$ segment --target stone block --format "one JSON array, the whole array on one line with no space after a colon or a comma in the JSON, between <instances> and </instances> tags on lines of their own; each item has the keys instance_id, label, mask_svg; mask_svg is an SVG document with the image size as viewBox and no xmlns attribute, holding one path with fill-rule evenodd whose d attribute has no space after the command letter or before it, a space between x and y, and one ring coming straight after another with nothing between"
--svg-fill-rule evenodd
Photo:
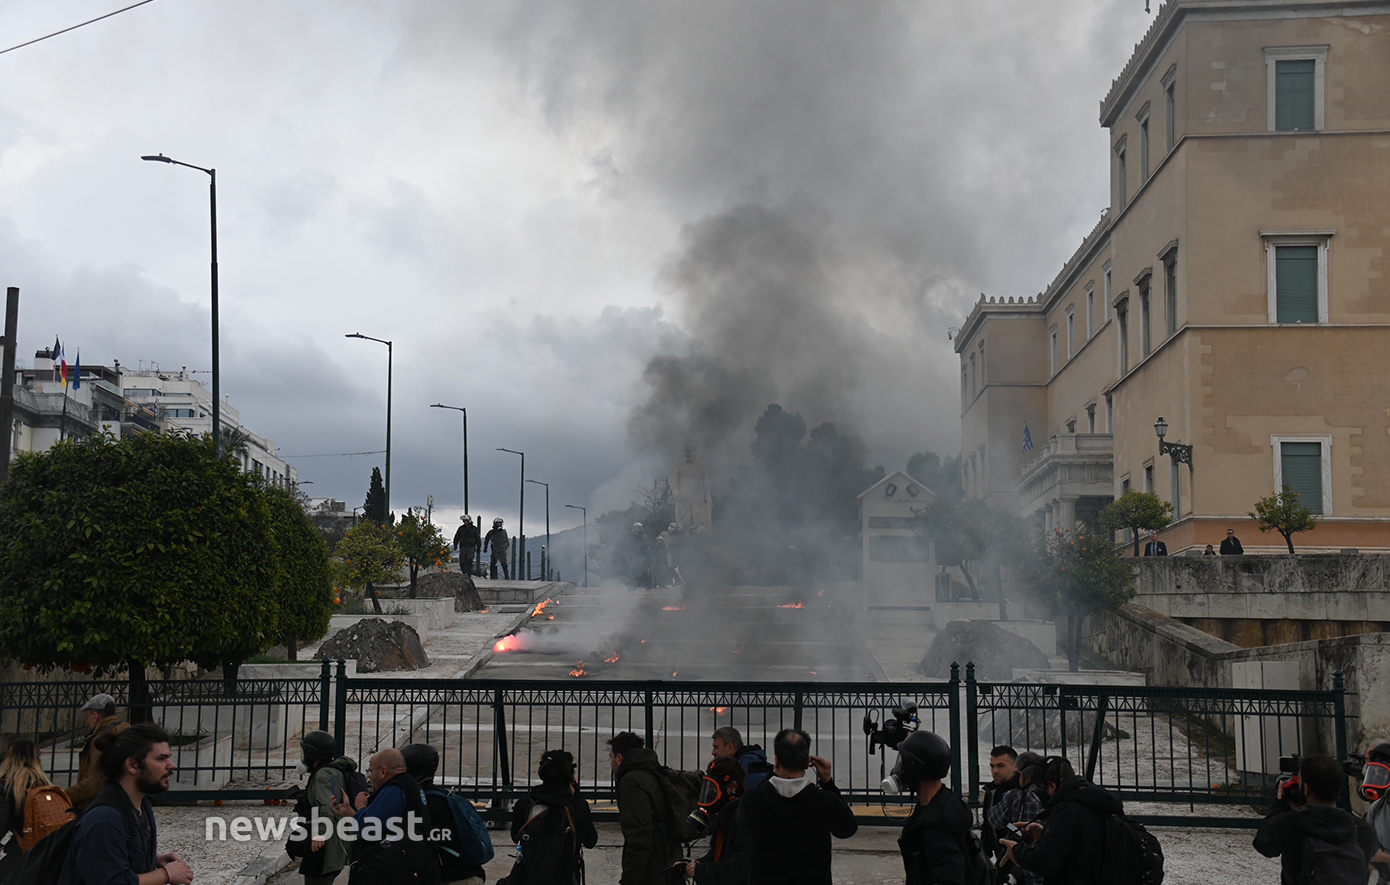
<instances>
[{"instance_id":1,"label":"stone block","mask_svg":"<svg viewBox=\"0 0 1390 885\"><path fill-rule=\"evenodd\" d=\"M1338 621L1364 621L1368 619L1368 606L1367 594L1352 592L1319 594L1323 599L1325 618Z\"/></svg>"}]
</instances>

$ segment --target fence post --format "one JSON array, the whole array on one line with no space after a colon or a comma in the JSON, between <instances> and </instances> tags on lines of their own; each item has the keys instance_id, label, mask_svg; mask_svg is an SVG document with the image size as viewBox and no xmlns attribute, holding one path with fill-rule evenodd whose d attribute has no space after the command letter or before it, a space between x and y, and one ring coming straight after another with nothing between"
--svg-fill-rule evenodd
<instances>
[{"instance_id":1,"label":"fence post","mask_svg":"<svg viewBox=\"0 0 1390 885\"><path fill-rule=\"evenodd\" d=\"M1346 759L1348 749L1347 740L1345 709L1345 686L1343 670L1337 669L1333 675L1334 724L1336 759L1340 762ZM1338 804L1344 811L1351 811L1349 792L1344 790L1339 797Z\"/></svg>"},{"instance_id":2,"label":"fence post","mask_svg":"<svg viewBox=\"0 0 1390 885\"><path fill-rule=\"evenodd\" d=\"M337 661L336 679L334 732L338 754L342 756L345 752L347 706L347 692L346 661L340 657Z\"/></svg>"},{"instance_id":3,"label":"fence post","mask_svg":"<svg viewBox=\"0 0 1390 885\"><path fill-rule=\"evenodd\" d=\"M949 692L949 715L951 734L950 744L952 749L952 788L957 796L964 796L960 745L961 709L960 684L960 665L956 662L952 662L950 669Z\"/></svg>"},{"instance_id":4,"label":"fence post","mask_svg":"<svg viewBox=\"0 0 1390 885\"><path fill-rule=\"evenodd\" d=\"M1086 768L1085 779L1094 783L1094 778L1103 736L1104 722L1110 698L1109 693L1102 691L1098 699L1096 715L1096 721L1088 754ZM1080 712L1082 730L1084 733L1084 710Z\"/></svg>"},{"instance_id":5,"label":"fence post","mask_svg":"<svg viewBox=\"0 0 1390 885\"><path fill-rule=\"evenodd\" d=\"M332 691L331 670L330 661L326 658L322 660L320 679L320 695L319 728L324 731L330 731L330 695Z\"/></svg>"},{"instance_id":6,"label":"fence post","mask_svg":"<svg viewBox=\"0 0 1390 885\"><path fill-rule=\"evenodd\" d=\"M977 793L975 786L979 776L978 715L978 692L974 662L968 662L966 667L965 700L965 714L967 718L965 725L967 740L967 771L969 778L966 784L970 792L968 796L962 793L957 793L973 807L977 802Z\"/></svg>"},{"instance_id":7,"label":"fence post","mask_svg":"<svg viewBox=\"0 0 1390 885\"><path fill-rule=\"evenodd\" d=\"M653 689L657 683L649 680L645 685L644 694L645 738L646 746L650 749L654 749L654 730Z\"/></svg>"},{"instance_id":8,"label":"fence post","mask_svg":"<svg viewBox=\"0 0 1390 885\"><path fill-rule=\"evenodd\" d=\"M507 742L507 735L504 704L503 703L503 689L497 687L494 691L494 728L498 762L502 780L503 794L503 801L500 807L508 807L512 784L512 780Z\"/></svg>"},{"instance_id":9,"label":"fence post","mask_svg":"<svg viewBox=\"0 0 1390 885\"><path fill-rule=\"evenodd\" d=\"M793 702L793 708L794 718L793 727L800 731L803 727L804 698L802 689L799 685L795 688Z\"/></svg>"}]
</instances>

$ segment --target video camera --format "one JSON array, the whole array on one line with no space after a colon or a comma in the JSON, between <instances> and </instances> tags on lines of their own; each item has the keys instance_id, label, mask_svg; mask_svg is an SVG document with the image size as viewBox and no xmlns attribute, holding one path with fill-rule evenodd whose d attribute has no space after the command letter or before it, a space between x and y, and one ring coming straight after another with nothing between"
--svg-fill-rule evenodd
<instances>
[{"instance_id":1,"label":"video camera","mask_svg":"<svg viewBox=\"0 0 1390 885\"><path fill-rule=\"evenodd\" d=\"M870 755L874 755L876 746L883 746L896 750L905 738L919 728L920 722L917 716L918 708L914 702L905 701L889 710L893 719L885 719L881 729L868 712L864 715L863 729L868 741Z\"/></svg>"}]
</instances>

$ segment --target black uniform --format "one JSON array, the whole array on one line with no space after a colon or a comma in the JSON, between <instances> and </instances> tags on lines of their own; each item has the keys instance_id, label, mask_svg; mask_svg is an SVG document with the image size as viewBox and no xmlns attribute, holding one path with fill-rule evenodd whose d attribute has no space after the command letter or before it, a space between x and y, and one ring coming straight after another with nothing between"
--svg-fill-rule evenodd
<instances>
[{"instance_id":1,"label":"black uniform","mask_svg":"<svg viewBox=\"0 0 1390 885\"><path fill-rule=\"evenodd\" d=\"M476 558L479 541L479 530L477 526L469 521L460 525L453 539L454 546L458 549L461 568L467 571Z\"/></svg>"},{"instance_id":2,"label":"black uniform","mask_svg":"<svg viewBox=\"0 0 1390 885\"><path fill-rule=\"evenodd\" d=\"M964 802L944 785L933 797L928 805L918 805L905 825L898 841L905 868L907 885L969 885L969 866L965 855L966 845L965 837L972 825L972 817Z\"/></svg>"},{"instance_id":3,"label":"black uniform","mask_svg":"<svg viewBox=\"0 0 1390 885\"><path fill-rule=\"evenodd\" d=\"M510 579L508 556L510 552L509 538L503 527L497 526L488 532L484 540L484 550L491 550L491 578L496 579L498 566L500 565L505 579Z\"/></svg>"}]
</instances>

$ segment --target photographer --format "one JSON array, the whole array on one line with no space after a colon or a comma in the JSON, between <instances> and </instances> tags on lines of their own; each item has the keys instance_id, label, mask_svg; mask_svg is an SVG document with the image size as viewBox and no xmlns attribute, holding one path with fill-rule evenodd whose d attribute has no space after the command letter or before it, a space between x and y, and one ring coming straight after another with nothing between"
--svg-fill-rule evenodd
<instances>
[{"instance_id":1,"label":"photographer","mask_svg":"<svg viewBox=\"0 0 1390 885\"><path fill-rule=\"evenodd\" d=\"M1379 847L1371 824L1334 805L1346 780L1342 766L1329 756L1319 755L1303 759L1296 778L1281 779L1276 792L1277 797L1253 841L1254 848L1265 857L1281 856L1281 884L1290 885L1311 881L1333 883L1366 883L1370 861Z\"/></svg>"},{"instance_id":2,"label":"photographer","mask_svg":"<svg viewBox=\"0 0 1390 885\"><path fill-rule=\"evenodd\" d=\"M1005 861L1015 863L1025 871L1042 875L1049 885L1100 885L1105 882L1104 865L1106 850L1106 817L1123 813L1122 803L1116 796L1076 775L1069 762L1064 757L1050 756L1032 770L1029 776L1034 782L1032 789L1046 794L1042 822L1029 823L1023 830L1029 842L1002 839L1000 843L1006 847Z\"/></svg>"},{"instance_id":3,"label":"photographer","mask_svg":"<svg viewBox=\"0 0 1390 885\"><path fill-rule=\"evenodd\" d=\"M965 837L972 825L972 817L964 802L941 782L951 768L951 749L944 739L931 732L917 731L906 737L898 747L898 760L893 770L893 776L904 790L916 790L919 802L904 827L898 841L904 864L907 885L968 885L970 867L965 855L966 845Z\"/></svg>"},{"instance_id":4,"label":"photographer","mask_svg":"<svg viewBox=\"0 0 1390 885\"><path fill-rule=\"evenodd\" d=\"M1375 740L1365 754L1365 763L1361 778L1363 782L1361 793L1362 797L1372 802L1366 816L1382 847L1372 858L1372 864L1377 874L1377 885L1390 885L1390 852L1386 851L1384 846L1390 845L1390 792L1386 792L1390 785L1390 742Z\"/></svg>"}]
</instances>

